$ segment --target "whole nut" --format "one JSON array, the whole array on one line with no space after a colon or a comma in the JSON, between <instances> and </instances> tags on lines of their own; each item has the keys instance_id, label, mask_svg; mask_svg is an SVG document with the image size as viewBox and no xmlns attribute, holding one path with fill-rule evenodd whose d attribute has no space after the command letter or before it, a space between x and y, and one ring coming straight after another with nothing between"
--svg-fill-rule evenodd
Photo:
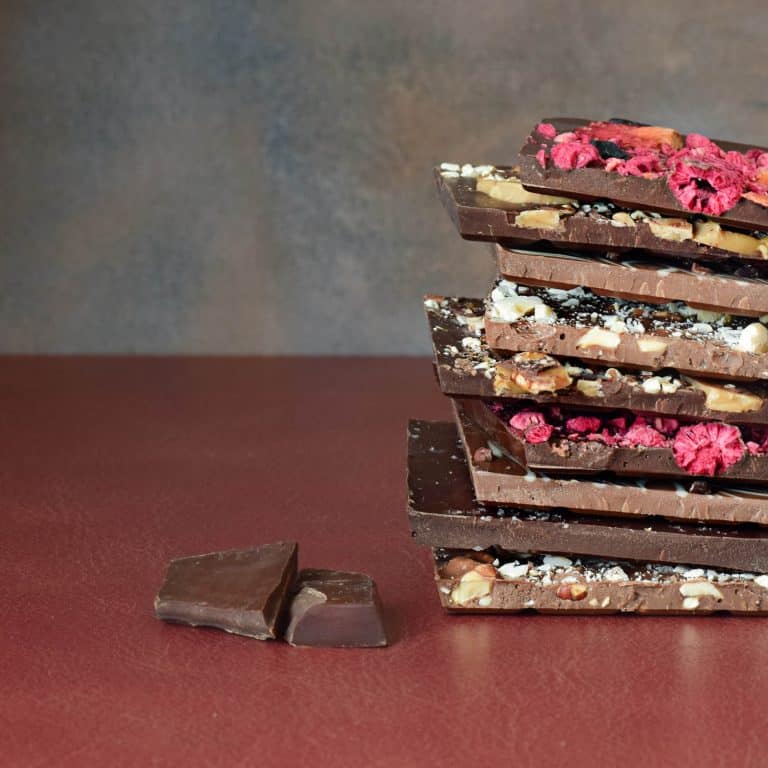
<instances>
[{"instance_id":1,"label":"whole nut","mask_svg":"<svg viewBox=\"0 0 768 768\"><path fill-rule=\"evenodd\" d=\"M494 586L495 578L479 573L477 569L493 567L483 564L475 569L465 573L461 578L458 585L451 592L450 598L453 603L460 605L464 605L476 599L480 599L490 595Z\"/></svg>"},{"instance_id":2,"label":"whole nut","mask_svg":"<svg viewBox=\"0 0 768 768\"><path fill-rule=\"evenodd\" d=\"M691 581L680 585L679 590L683 597L688 597L697 598L709 596L719 600L723 600L723 595L715 585L708 581Z\"/></svg>"},{"instance_id":3,"label":"whole nut","mask_svg":"<svg viewBox=\"0 0 768 768\"><path fill-rule=\"evenodd\" d=\"M441 570L442 575L447 578L460 578L466 573L473 570L477 566L477 562L471 558L466 556L458 556L450 559Z\"/></svg>"},{"instance_id":4,"label":"whole nut","mask_svg":"<svg viewBox=\"0 0 768 768\"><path fill-rule=\"evenodd\" d=\"M588 589L586 585L579 583L573 583L571 584L560 584L556 594L559 599L577 601L584 599L587 595Z\"/></svg>"},{"instance_id":5,"label":"whole nut","mask_svg":"<svg viewBox=\"0 0 768 768\"><path fill-rule=\"evenodd\" d=\"M768 351L768 328L760 322L754 322L743 328L739 336L738 347L741 351L758 354Z\"/></svg>"},{"instance_id":6,"label":"whole nut","mask_svg":"<svg viewBox=\"0 0 768 768\"><path fill-rule=\"evenodd\" d=\"M473 570L480 575L485 578L491 579L495 579L497 575L496 569L492 564L483 563L475 566Z\"/></svg>"}]
</instances>

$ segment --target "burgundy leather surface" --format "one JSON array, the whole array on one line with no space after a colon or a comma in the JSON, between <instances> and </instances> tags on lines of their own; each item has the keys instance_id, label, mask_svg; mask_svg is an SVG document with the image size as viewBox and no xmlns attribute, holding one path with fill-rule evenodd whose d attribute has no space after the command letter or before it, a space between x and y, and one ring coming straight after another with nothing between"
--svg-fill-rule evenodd
<instances>
[{"instance_id":1,"label":"burgundy leather surface","mask_svg":"<svg viewBox=\"0 0 768 768\"><path fill-rule=\"evenodd\" d=\"M429 553L411 543L405 512L406 417L447 418L450 412L424 359L4 359L0 379L0 765L283 765L287 766L536 765L552 760L571 765L765 765L765 709L768 704L768 621L748 618L524 617L463 617L443 615L432 582ZM366 571L375 577L388 610L392 647L361 651L304 649L162 623L153 618L152 601L170 557L291 538L300 540L300 565Z\"/></svg>"}]
</instances>

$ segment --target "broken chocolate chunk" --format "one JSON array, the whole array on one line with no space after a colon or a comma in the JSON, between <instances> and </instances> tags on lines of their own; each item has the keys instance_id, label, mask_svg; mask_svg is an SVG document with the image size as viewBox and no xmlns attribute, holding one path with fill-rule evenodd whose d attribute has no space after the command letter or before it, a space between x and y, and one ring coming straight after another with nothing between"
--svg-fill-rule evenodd
<instances>
[{"instance_id":1,"label":"broken chocolate chunk","mask_svg":"<svg viewBox=\"0 0 768 768\"><path fill-rule=\"evenodd\" d=\"M274 639L277 635L279 618L296 574L298 545L294 542L279 542L245 550L232 550L175 559L171 561L164 581L155 600L155 613L158 618L167 621L215 627L231 633L262 639Z\"/></svg>"},{"instance_id":2,"label":"broken chocolate chunk","mask_svg":"<svg viewBox=\"0 0 768 768\"><path fill-rule=\"evenodd\" d=\"M366 574L320 569L305 569L300 572L296 592L289 609L289 621L284 638L293 646L338 647L379 647L387 644L375 582Z\"/></svg>"}]
</instances>

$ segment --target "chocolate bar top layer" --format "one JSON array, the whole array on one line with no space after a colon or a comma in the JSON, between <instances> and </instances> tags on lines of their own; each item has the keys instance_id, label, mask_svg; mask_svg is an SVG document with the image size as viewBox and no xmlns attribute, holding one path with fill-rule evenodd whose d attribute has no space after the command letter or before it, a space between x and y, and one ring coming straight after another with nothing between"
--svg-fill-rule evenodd
<instances>
[{"instance_id":1,"label":"chocolate bar top layer","mask_svg":"<svg viewBox=\"0 0 768 768\"><path fill-rule=\"evenodd\" d=\"M654 370L671 367L683 373L739 380L768 379L768 328L754 319L727 315L712 317L681 302L659 305L627 301L598 295L581 287L565 290L552 288L520 286L508 281L499 281L492 290L486 313L485 328L487 343L491 348L512 351L536 351L568 357L577 357L585 361ZM540 308L548 314L539 317Z\"/></svg>"},{"instance_id":2,"label":"chocolate bar top layer","mask_svg":"<svg viewBox=\"0 0 768 768\"><path fill-rule=\"evenodd\" d=\"M672 615L679 614L698 615L725 612L741 615L768 615L768 576L691 567L647 564L643 565L586 558L572 560L561 556L502 553L490 562L478 562L472 567L473 551L447 551L435 550L433 554L435 566L435 578L442 605L447 611L484 613L525 611L574 614L626 613Z\"/></svg>"},{"instance_id":3,"label":"chocolate bar top layer","mask_svg":"<svg viewBox=\"0 0 768 768\"><path fill-rule=\"evenodd\" d=\"M495 249L499 272L506 279L527 285L569 289L582 286L596 293L642 302L660 302L684 301L710 311L756 317L768 314L768 280L736 277L732 275L689 270L669 262L618 255L615 260L603 257L514 250L497 245Z\"/></svg>"},{"instance_id":4,"label":"chocolate bar top layer","mask_svg":"<svg viewBox=\"0 0 768 768\"><path fill-rule=\"evenodd\" d=\"M328 647L379 647L387 644L376 585L370 577L360 573L321 569L305 569L300 572L295 594L290 604L288 625L284 638L291 644L297 646Z\"/></svg>"},{"instance_id":5,"label":"chocolate bar top layer","mask_svg":"<svg viewBox=\"0 0 768 768\"><path fill-rule=\"evenodd\" d=\"M478 399L459 399L459 403L464 414L515 460L527 468L535 471L550 472L563 476L585 476L603 474L619 477L666 478L689 485L697 478L709 478L709 470L714 471L714 479L730 482L764 486L768 483L768 454L761 452L750 453L744 442L737 443L736 428L723 425L724 435L722 439L729 443L725 449L730 463L741 450L741 459L726 467L723 453L715 443L710 442L696 451L700 454L707 451L706 461L691 455L691 449L681 454L696 471L688 471L676 462L675 443L670 436L663 447L640 445L607 444L596 439L576 440L561 436L534 443L527 441L522 433L516 432L508 425L506 418L492 410L489 403ZM691 441L701 433L709 434L704 426L691 435ZM657 433L651 418L648 429L654 439ZM579 412L563 414L563 419L579 416ZM689 440L686 447L692 448Z\"/></svg>"},{"instance_id":6,"label":"chocolate bar top layer","mask_svg":"<svg viewBox=\"0 0 768 768\"><path fill-rule=\"evenodd\" d=\"M540 390L544 372L527 362L516 363L518 355L491 350L486 343L484 328L485 305L481 299L428 296L425 301L425 309L432 337L436 371L443 394L456 396L527 399L540 404L561 404L594 408L621 408L700 420L726 420L732 423L768 424L768 386L760 381L737 386L728 382L705 381L683 376L672 370L657 373L600 367L587 367L580 361L570 358L551 358L551 362L564 368L571 382L556 391Z\"/></svg>"},{"instance_id":7,"label":"chocolate bar top layer","mask_svg":"<svg viewBox=\"0 0 768 768\"><path fill-rule=\"evenodd\" d=\"M734 232L738 237L732 237L727 227L718 227L714 222L696 221L689 215L666 226L655 218L659 215L639 210L623 209L609 202L545 205L541 203L510 203L498 198L503 194L503 185L496 192L493 183L514 185L518 179L516 169L506 166L477 166L446 163L434 171L440 199L459 233L464 239L502 241L511 246L528 246L540 244L560 250L617 251L647 252L675 259L715 262L735 271L746 265L757 275L768 276L768 266L765 262L768 242L764 234L753 233L745 241L741 233Z\"/></svg>"},{"instance_id":8,"label":"chocolate bar top layer","mask_svg":"<svg viewBox=\"0 0 768 768\"><path fill-rule=\"evenodd\" d=\"M564 194L585 200L609 200L621 207L638 208L673 215L691 215L691 210L683 206L673 194L664 177L654 179L605 171L602 167L586 167L569 170L558 169L549 157L554 140L540 133L539 128L542 124L552 125L557 135L588 127L593 121L582 119L556 117L543 119L531 133L519 153L519 174L525 188L539 193ZM707 214L710 219L739 229L768 231L768 208L742 197L737 203L719 215ZM713 140L722 150L743 153L756 149L763 153L768 150L721 140ZM537 155L543 148L547 154L546 167L542 167Z\"/></svg>"},{"instance_id":9,"label":"chocolate bar top layer","mask_svg":"<svg viewBox=\"0 0 768 768\"><path fill-rule=\"evenodd\" d=\"M417 544L454 549L485 549L493 547L521 552L578 554L646 562L689 563L704 566L750 571L768 571L768 531L756 526L719 526L671 523L659 518L639 519L591 516L559 510L521 509L482 504L476 500L461 442L455 424L442 422L410 421L408 431L408 511L410 527Z\"/></svg>"},{"instance_id":10,"label":"chocolate bar top layer","mask_svg":"<svg viewBox=\"0 0 768 768\"><path fill-rule=\"evenodd\" d=\"M712 483L707 493L691 493L681 483L662 480L588 480L558 477L525 469L464 415L461 408L456 406L456 418L469 466L476 498L481 502L518 507L533 507L551 509L566 509L573 512L614 516L653 517L711 523L751 523L768 526L768 489Z\"/></svg>"},{"instance_id":11,"label":"chocolate bar top layer","mask_svg":"<svg viewBox=\"0 0 768 768\"><path fill-rule=\"evenodd\" d=\"M279 542L245 550L232 550L171 560L165 579L155 600L155 611L158 618L193 625L211 626L233 633L261 639L269 639L277 636L279 618L296 574L298 545L294 542Z\"/></svg>"}]
</instances>

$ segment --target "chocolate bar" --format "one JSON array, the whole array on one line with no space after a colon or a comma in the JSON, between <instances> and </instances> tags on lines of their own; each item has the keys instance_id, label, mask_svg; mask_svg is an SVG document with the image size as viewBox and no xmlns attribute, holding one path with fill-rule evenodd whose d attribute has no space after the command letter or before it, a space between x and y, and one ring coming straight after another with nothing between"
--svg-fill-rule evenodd
<instances>
[{"instance_id":1,"label":"chocolate bar","mask_svg":"<svg viewBox=\"0 0 768 768\"><path fill-rule=\"evenodd\" d=\"M288 597L291 585L296 575L298 545L294 542L279 542L245 550L232 550L175 559L170 563L163 583L155 600L156 617L167 621L215 627L231 633L262 639L271 639L277 637L279 617Z\"/></svg>"},{"instance_id":2,"label":"chocolate bar","mask_svg":"<svg viewBox=\"0 0 768 768\"><path fill-rule=\"evenodd\" d=\"M290 604L288 625L284 637L293 646L334 647L377 647L386 645L387 641L381 616L380 603L375 583L366 574L321 569L305 569L300 572L296 592Z\"/></svg>"},{"instance_id":3,"label":"chocolate bar","mask_svg":"<svg viewBox=\"0 0 768 768\"><path fill-rule=\"evenodd\" d=\"M408 515L413 537L421 545L454 549L485 549L493 547L520 552L576 554L645 562L683 563L748 571L768 571L768 530L754 526L719 526L671 523L658 518L646 519L616 518L582 515L561 510L521 509L486 505L476 501L463 449L454 424L411 420L408 432Z\"/></svg>"},{"instance_id":4,"label":"chocolate bar","mask_svg":"<svg viewBox=\"0 0 768 768\"><path fill-rule=\"evenodd\" d=\"M728 424L701 422L685 424L672 417L656 417L622 411L603 413L564 408L544 409L515 404L506 407L500 402L466 398L458 401L464 415L489 436L491 440L527 469L564 475L587 476L605 473L621 477L667 478L690 484L693 479L711 477L730 483L744 482L755 485L768 485L768 432L767 428L743 429Z\"/></svg>"},{"instance_id":5,"label":"chocolate bar","mask_svg":"<svg viewBox=\"0 0 768 768\"><path fill-rule=\"evenodd\" d=\"M522 286L502 279L493 288L486 312L485 329L487 343L492 348L517 352L526 351L580 358L584 361L654 370L669 367L694 376L704 373L708 376L740 380L768 379L768 327L750 318L715 314L677 302L661 305L633 302L597 295L581 287L568 290Z\"/></svg>"},{"instance_id":6,"label":"chocolate bar","mask_svg":"<svg viewBox=\"0 0 768 768\"><path fill-rule=\"evenodd\" d=\"M485 306L482 300L428 296L425 300L425 308L432 336L435 358L435 368L442 391L447 395L533 401L540 404L559 404L589 408L622 409L649 412L694 420L725 420L737 424L768 424L768 386L761 381L737 386L729 382L708 381L682 376L671 370L660 372L621 370L603 367L588 367L573 358L556 358L540 353L508 353L492 351L485 342L484 323Z\"/></svg>"},{"instance_id":7,"label":"chocolate bar","mask_svg":"<svg viewBox=\"0 0 768 768\"><path fill-rule=\"evenodd\" d=\"M768 231L768 150L730 142L710 140L698 134L683 135L672 129L617 121L602 122L567 118L545 118L533 131L520 151L519 174L525 188L536 193L563 194L586 200L611 200L615 205L675 215L703 214L711 220L749 231Z\"/></svg>"},{"instance_id":8,"label":"chocolate bar","mask_svg":"<svg viewBox=\"0 0 768 768\"><path fill-rule=\"evenodd\" d=\"M459 431L469 466L476 498L483 503L552 509L563 508L579 513L643 517L659 516L670 519L714 523L752 523L768 525L768 490L757 487L711 483L706 493L691 492L680 482L641 479L585 480L552 476L546 473L526 470L466 417L458 405L454 403Z\"/></svg>"},{"instance_id":9,"label":"chocolate bar","mask_svg":"<svg viewBox=\"0 0 768 768\"><path fill-rule=\"evenodd\" d=\"M740 276L768 276L768 239L759 233L747 234L699 217L666 218L652 212L622 209L607 201L593 203L570 201L556 203L544 196L538 198L522 189L516 170L509 167L460 165L447 163L434 170L438 191L444 206L461 236L471 240L497 240L511 246L546 245L555 250L608 252L637 251L655 254L682 262L700 261Z\"/></svg>"},{"instance_id":10,"label":"chocolate bar","mask_svg":"<svg viewBox=\"0 0 768 768\"><path fill-rule=\"evenodd\" d=\"M495 558L487 553L464 552L435 550L433 554L435 566L435 578L442 606L449 612L482 613L529 611L543 613L584 614L617 613L702 615L724 612L740 615L768 615L768 576L680 566L631 563L588 558L573 559L555 555L535 555L505 552Z\"/></svg>"},{"instance_id":11,"label":"chocolate bar","mask_svg":"<svg viewBox=\"0 0 768 768\"><path fill-rule=\"evenodd\" d=\"M694 303L697 308L717 313L759 317L768 313L768 281L760 279L748 279L720 273L690 270L668 262L662 262L613 253L614 258L568 254L558 254L516 250L497 245L495 249L499 272L505 279L526 285L570 289L582 286L595 293L641 302L664 303L678 301Z\"/></svg>"}]
</instances>

